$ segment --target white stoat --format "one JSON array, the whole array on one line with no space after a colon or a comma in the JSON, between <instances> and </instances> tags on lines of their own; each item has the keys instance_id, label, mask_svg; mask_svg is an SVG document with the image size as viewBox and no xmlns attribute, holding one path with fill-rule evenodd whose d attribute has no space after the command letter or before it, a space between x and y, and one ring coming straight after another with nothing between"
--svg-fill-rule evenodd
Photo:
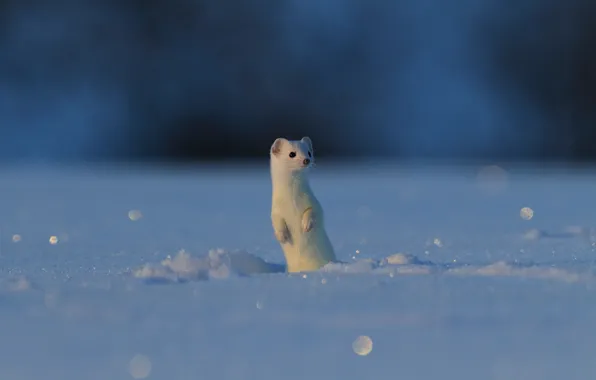
<instances>
[{"instance_id":1,"label":"white stoat","mask_svg":"<svg viewBox=\"0 0 596 380\"><path fill-rule=\"evenodd\" d=\"M325 230L323 210L319 202L311 189L308 178L308 172L314 161L314 156L312 143L309 137L304 137L298 141L290 141L284 138L277 138L271 146L270 155L270 165L272 185L272 203L271 216L273 228L277 239L281 245L286 259L288 272L298 272L313 271L318 269L330 262L336 261L334 250Z\"/></svg>"}]
</instances>

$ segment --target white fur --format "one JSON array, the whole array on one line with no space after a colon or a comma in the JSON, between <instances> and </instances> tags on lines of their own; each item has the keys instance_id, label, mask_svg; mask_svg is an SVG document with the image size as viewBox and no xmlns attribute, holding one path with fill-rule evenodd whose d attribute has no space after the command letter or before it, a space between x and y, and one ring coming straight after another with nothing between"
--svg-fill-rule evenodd
<instances>
[{"instance_id":1,"label":"white fur","mask_svg":"<svg viewBox=\"0 0 596 380\"><path fill-rule=\"evenodd\" d=\"M308 172L314 162L314 154L311 141L307 136L297 141L292 141L282 138L277 138L271 147L270 156L270 165L272 184L272 205L271 216L274 233L282 248L286 259L288 272L301 272L317 270L329 262L336 261L334 250L325 230L323 210L309 185ZM297 156L290 158L290 152L295 152ZM310 163L305 163L304 159L311 159Z\"/></svg>"}]
</instances>

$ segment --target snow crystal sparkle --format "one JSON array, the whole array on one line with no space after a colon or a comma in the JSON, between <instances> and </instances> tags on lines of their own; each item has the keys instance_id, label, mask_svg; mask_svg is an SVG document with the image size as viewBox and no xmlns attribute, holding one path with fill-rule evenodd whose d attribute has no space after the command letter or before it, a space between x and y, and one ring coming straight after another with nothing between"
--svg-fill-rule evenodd
<instances>
[{"instance_id":1,"label":"snow crystal sparkle","mask_svg":"<svg viewBox=\"0 0 596 380\"><path fill-rule=\"evenodd\" d=\"M525 220L529 220L533 218L534 212L530 207L524 207L520 210L520 214L521 218Z\"/></svg>"},{"instance_id":2,"label":"snow crystal sparkle","mask_svg":"<svg viewBox=\"0 0 596 380\"><path fill-rule=\"evenodd\" d=\"M140 210L131 210L128 212L128 216L131 221L136 221L142 218L143 215L142 214Z\"/></svg>"},{"instance_id":3,"label":"snow crystal sparkle","mask_svg":"<svg viewBox=\"0 0 596 380\"><path fill-rule=\"evenodd\" d=\"M135 379L144 379L148 377L151 371L152 367L151 361L144 355L138 354L133 357L129 363L129 372L131 376Z\"/></svg>"},{"instance_id":4,"label":"snow crystal sparkle","mask_svg":"<svg viewBox=\"0 0 596 380\"><path fill-rule=\"evenodd\" d=\"M353 342L352 347L353 349L356 354L361 356L365 356L371 353L373 347L373 343L371 338L368 336L360 336Z\"/></svg>"}]
</instances>

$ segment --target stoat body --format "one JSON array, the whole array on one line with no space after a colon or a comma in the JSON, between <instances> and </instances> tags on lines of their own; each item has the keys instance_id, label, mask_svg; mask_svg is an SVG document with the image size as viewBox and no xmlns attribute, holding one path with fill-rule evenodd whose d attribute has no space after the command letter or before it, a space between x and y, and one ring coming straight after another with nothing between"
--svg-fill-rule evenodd
<instances>
[{"instance_id":1,"label":"stoat body","mask_svg":"<svg viewBox=\"0 0 596 380\"><path fill-rule=\"evenodd\" d=\"M311 139L304 136L301 140L291 141L284 138L277 138L271 146L270 155L270 163L272 186L272 203L271 216L274 233L282 248L287 264L287 272L304 272L317 270L329 262L336 261L334 250L325 229L323 209L314 194L309 183L308 172L314 162L314 155Z\"/></svg>"}]
</instances>

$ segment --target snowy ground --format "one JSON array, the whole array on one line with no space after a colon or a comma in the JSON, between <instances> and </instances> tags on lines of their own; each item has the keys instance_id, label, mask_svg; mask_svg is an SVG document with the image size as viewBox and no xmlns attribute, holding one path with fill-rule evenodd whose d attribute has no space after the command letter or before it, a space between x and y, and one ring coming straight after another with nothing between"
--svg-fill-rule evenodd
<instances>
[{"instance_id":1,"label":"snowy ground","mask_svg":"<svg viewBox=\"0 0 596 380\"><path fill-rule=\"evenodd\" d=\"M447 170L400 170L379 166L340 169L321 162L313 175L313 187L326 210L328 232L344 265L330 265L308 276L271 273L242 275L251 270L233 257L258 258L280 264L284 262L269 221L270 187L267 167L215 171L198 168L180 171L108 169L82 170L25 169L0 171L0 380L46 379L65 380L172 379L378 379L505 380L588 379L596 377L596 296L593 269L596 235L596 176L547 172L504 173L489 169L478 177L477 169ZM354 343L359 336L369 336L373 346L367 356L365 344ZM519 215L525 206L535 213L528 221Z\"/></svg>"}]
</instances>

